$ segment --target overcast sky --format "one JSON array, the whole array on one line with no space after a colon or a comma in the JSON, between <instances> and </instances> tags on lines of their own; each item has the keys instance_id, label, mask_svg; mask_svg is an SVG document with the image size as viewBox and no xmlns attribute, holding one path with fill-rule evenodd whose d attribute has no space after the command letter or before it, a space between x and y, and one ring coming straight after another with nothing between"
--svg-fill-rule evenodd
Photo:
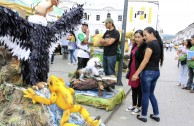
<instances>
[{"instance_id":1,"label":"overcast sky","mask_svg":"<svg viewBox=\"0 0 194 126\"><path fill-rule=\"evenodd\" d=\"M159 0L159 20L160 20L159 24L163 29L164 33L173 34L174 34L185 28L189 25L194 22L194 0ZM78 2L85 1L90 1L98 5L109 5L115 7L119 7L119 5L122 9L124 5L124 0L77 0Z\"/></svg>"},{"instance_id":2,"label":"overcast sky","mask_svg":"<svg viewBox=\"0 0 194 126\"><path fill-rule=\"evenodd\" d=\"M194 23L194 1L192 0L176 0L178 1L172 0L160 0L160 10L159 8L160 16L160 24L162 28L163 26L164 32L169 33L176 33L181 30L185 28L192 23Z\"/></svg>"}]
</instances>

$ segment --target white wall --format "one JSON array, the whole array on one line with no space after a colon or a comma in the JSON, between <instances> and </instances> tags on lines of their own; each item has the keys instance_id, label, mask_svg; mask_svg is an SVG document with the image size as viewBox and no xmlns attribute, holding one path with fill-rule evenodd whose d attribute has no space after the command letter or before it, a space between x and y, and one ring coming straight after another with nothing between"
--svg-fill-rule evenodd
<instances>
[{"instance_id":1,"label":"white wall","mask_svg":"<svg viewBox=\"0 0 194 126\"><path fill-rule=\"evenodd\" d=\"M111 15L111 17L114 21L114 23L117 29L121 29L122 27L122 21L118 21L118 15L122 15L123 11L121 10L106 10L100 9L96 10L98 9L91 10L93 9L88 9L84 11L89 15L89 20L86 21L88 22L91 34L94 34L96 29L98 29L100 33L104 33L106 31L105 24L102 22L105 21L107 17L107 13L110 13ZM100 15L100 19L98 22L96 19L96 15Z\"/></svg>"},{"instance_id":2,"label":"white wall","mask_svg":"<svg viewBox=\"0 0 194 126\"><path fill-rule=\"evenodd\" d=\"M128 30L132 30L134 28L136 29L134 30L143 29L146 27L150 26L154 28L155 30L157 25L157 21L158 13L158 5L153 3L143 2L129 2L128 5L128 12L127 16L128 14L127 21L127 28ZM134 15L138 13L138 11L143 11L145 15L146 13L146 18L142 19L140 19L140 15L136 15L136 19ZM150 20L151 18L150 23L148 19L149 19L149 14L150 16ZM151 7L152 11L149 11ZM141 9L144 7L144 10ZM129 17L132 15L132 18Z\"/></svg>"}]
</instances>

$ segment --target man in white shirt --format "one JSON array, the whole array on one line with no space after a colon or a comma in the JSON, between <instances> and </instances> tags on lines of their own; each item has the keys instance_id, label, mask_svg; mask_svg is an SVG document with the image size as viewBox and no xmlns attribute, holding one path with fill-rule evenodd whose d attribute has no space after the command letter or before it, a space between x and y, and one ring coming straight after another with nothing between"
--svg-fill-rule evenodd
<instances>
[{"instance_id":1,"label":"man in white shirt","mask_svg":"<svg viewBox=\"0 0 194 126\"><path fill-rule=\"evenodd\" d=\"M174 48L174 44L172 42L169 44L170 50L171 52L172 48L173 46Z\"/></svg>"},{"instance_id":2,"label":"man in white shirt","mask_svg":"<svg viewBox=\"0 0 194 126\"><path fill-rule=\"evenodd\" d=\"M85 21L82 25L82 32L78 34L77 45L78 50L77 53L78 61L78 65L77 70L83 68L85 68L90 57L90 50L89 43L92 41L90 36L89 33L88 25Z\"/></svg>"},{"instance_id":3,"label":"man in white shirt","mask_svg":"<svg viewBox=\"0 0 194 126\"><path fill-rule=\"evenodd\" d=\"M165 44L166 48L166 52L167 51L169 47L169 43L167 43Z\"/></svg>"}]
</instances>

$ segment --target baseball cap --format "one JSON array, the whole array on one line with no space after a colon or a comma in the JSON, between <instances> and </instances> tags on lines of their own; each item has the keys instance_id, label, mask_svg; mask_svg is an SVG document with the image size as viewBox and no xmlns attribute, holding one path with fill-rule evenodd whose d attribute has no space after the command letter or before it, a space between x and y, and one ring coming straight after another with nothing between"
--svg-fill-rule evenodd
<instances>
[{"instance_id":1,"label":"baseball cap","mask_svg":"<svg viewBox=\"0 0 194 126\"><path fill-rule=\"evenodd\" d=\"M114 22L112 18L108 18L104 21L102 22L105 23L110 23L114 24Z\"/></svg>"},{"instance_id":2,"label":"baseball cap","mask_svg":"<svg viewBox=\"0 0 194 126\"><path fill-rule=\"evenodd\" d=\"M84 25L88 26L88 23L87 22L83 22L82 25Z\"/></svg>"}]
</instances>

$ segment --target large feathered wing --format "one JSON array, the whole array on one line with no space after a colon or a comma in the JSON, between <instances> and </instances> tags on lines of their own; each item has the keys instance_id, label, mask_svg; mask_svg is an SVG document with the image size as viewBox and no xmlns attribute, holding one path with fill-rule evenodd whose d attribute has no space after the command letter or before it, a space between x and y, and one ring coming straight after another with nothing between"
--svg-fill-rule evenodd
<instances>
[{"instance_id":1,"label":"large feathered wing","mask_svg":"<svg viewBox=\"0 0 194 126\"><path fill-rule=\"evenodd\" d=\"M50 43L50 45L57 42L60 36L59 34L63 32L64 33L66 33L70 31L74 31L77 27L77 26L81 24L81 20L83 17L83 5L77 5L77 7L73 7L69 12L65 11L61 18L54 23L49 27L41 26L43 25L31 23L24 19L19 16L14 12L12 10L2 6L0 6L0 43L2 43L12 50L12 55L16 55L19 59L23 59L25 60L29 59L32 49L35 45L39 44L35 41L41 40L38 39L42 39L41 41L44 42Z\"/></svg>"},{"instance_id":2,"label":"large feathered wing","mask_svg":"<svg viewBox=\"0 0 194 126\"><path fill-rule=\"evenodd\" d=\"M52 53L57 45L56 41L58 41L61 35L59 34L64 33L62 34L67 33L71 31L75 31L77 30L77 26L80 25L83 17L83 13L84 9L83 10L83 5L77 5L73 7L69 10L71 11L64 11L63 15L55 22L50 26L51 32L53 32L49 34L54 34L50 36L52 37L50 43L51 41L51 45L49 49L51 54L52 54Z\"/></svg>"},{"instance_id":3,"label":"large feathered wing","mask_svg":"<svg viewBox=\"0 0 194 126\"><path fill-rule=\"evenodd\" d=\"M40 24L40 18L44 19L46 18L33 15L32 19L35 17L39 18L39 20L30 20L34 22L32 23L31 23L24 19L18 16L16 13L9 9L4 7L0 6L0 42L7 46L8 48L12 50L12 54L18 57L20 59L25 60L27 61L22 62L22 70L23 80L28 84L34 85L35 84L42 81L46 82L47 78L48 78L49 66L49 48L51 48L53 44L57 43L58 39L60 38L60 34L63 32L65 33L70 31L75 30L76 26L80 25L81 24L81 20L83 16L83 10L82 5L77 5L77 7L73 7L69 12L65 11L62 17L49 27L47 26L42 26L42 25L47 23L41 23ZM34 24L37 23L39 24Z\"/></svg>"},{"instance_id":4,"label":"large feathered wing","mask_svg":"<svg viewBox=\"0 0 194 126\"><path fill-rule=\"evenodd\" d=\"M2 6L0 6L0 42L7 46L10 49L12 49L12 54L18 56L18 58L22 59L26 59L29 57L30 51L29 44L30 46L30 41L29 33L31 28L32 30L33 26L33 25L28 22L24 19L18 16L16 13L9 9Z\"/></svg>"},{"instance_id":5,"label":"large feathered wing","mask_svg":"<svg viewBox=\"0 0 194 126\"><path fill-rule=\"evenodd\" d=\"M54 33L59 33L63 32L66 33L70 31L75 31L77 27L77 26L81 24L81 19L83 18L83 14L84 8L83 10L83 5L77 5L77 7L73 7L73 8L69 10L71 11L65 11L63 15L62 15L60 19L59 19L54 23L52 24L50 28L52 29L50 30L56 32Z\"/></svg>"}]
</instances>

